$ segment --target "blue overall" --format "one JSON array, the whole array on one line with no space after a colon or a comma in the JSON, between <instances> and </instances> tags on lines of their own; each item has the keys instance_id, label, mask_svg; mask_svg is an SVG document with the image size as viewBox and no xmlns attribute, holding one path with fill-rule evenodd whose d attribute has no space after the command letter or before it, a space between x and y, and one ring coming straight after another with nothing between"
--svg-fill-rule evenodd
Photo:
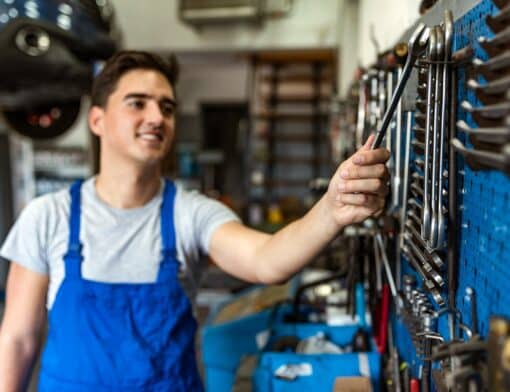
<instances>
[{"instance_id":1,"label":"blue overall","mask_svg":"<svg viewBox=\"0 0 510 392\"><path fill-rule=\"evenodd\" d=\"M166 180L161 213L162 258L156 283L141 284L105 283L84 279L81 274L82 253L79 239L80 229L80 181L71 186L70 234L68 251L64 257L65 276L49 314L49 331L40 371L39 391L173 391L177 392L204 391L197 369L194 346L194 338L197 325L192 313L192 307L178 280L179 263L176 257L176 246L173 220L175 187L172 182Z\"/></svg>"}]
</instances>

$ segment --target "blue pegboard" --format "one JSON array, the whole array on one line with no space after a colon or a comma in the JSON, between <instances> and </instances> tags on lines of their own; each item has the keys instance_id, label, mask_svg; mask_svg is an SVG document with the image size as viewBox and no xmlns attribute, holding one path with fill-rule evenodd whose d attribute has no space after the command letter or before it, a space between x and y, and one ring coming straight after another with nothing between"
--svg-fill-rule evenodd
<instances>
[{"instance_id":1,"label":"blue pegboard","mask_svg":"<svg viewBox=\"0 0 510 392\"><path fill-rule=\"evenodd\" d=\"M451 229L457 230L458 238L458 264L457 291L455 302L463 323L470 327L472 325L470 304L465 295L466 288L471 287L475 290L477 303L477 329L484 338L487 334L490 315L510 316L510 272L510 178L498 171L473 171L461 157L457 157L457 189L451 190L457 193L459 226ZM454 52L469 45L473 48L477 58L487 60L488 56L476 41L482 35L490 38L493 34L485 23L485 16L499 12L490 0L484 0L455 22L453 48ZM401 358L411 365L412 374L416 376L422 363L417 356L406 328L399 320L393 319L393 328L396 344ZM465 68L460 67L457 74L457 120L464 120L472 127L477 127L471 117L460 108L460 103L466 100L476 107L482 105L475 97L474 92L466 88L467 77ZM438 319L438 331L446 340L450 339L447 314ZM417 276L417 282L422 280L410 267L404 257L401 261L402 273ZM473 148L466 136L459 132L457 136L470 148ZM411 163L417 157L411 151ZM447 286L442 292L446 301ZM479 77L479 82L484 83L483 79Z\"/></svg>"},{"instance_id":2,"label":"blue pegboard","mask_svg":"<svg viewBox=\"0 0 510 392\"><path fill-rule=\"evenodd\" d=\"M509 204L510 190L510 179L499 171L474 171L460 159L459 164L459 214L462 223L459 228L459 256L458 289L456 299L456 304L461 313L463 322L469 326L472 325L470 305L465 298L465 287L473 287L476 293L478 326L479 333L483 336L487 334L489 316L496 314L510 317L510 298L507 294L510 289L510 243L510 208ZM493 34L485 23L485 17L499 11L491 1L484 0L455 23L454 51L469 45L473 46L476 57L486 61L488 56L477 42L478 37L483 36L491 37ZM458 103L467 100L475 107L481 105L472 91L466 88L466 71L461 69L458 76ZM476 126L471 117L458 108L458 119L463 119L471 126ZM472 147L467 139L463 139L468 146ZM485 82L480 77L479 82Z\"/></svg>"}]
</instances>

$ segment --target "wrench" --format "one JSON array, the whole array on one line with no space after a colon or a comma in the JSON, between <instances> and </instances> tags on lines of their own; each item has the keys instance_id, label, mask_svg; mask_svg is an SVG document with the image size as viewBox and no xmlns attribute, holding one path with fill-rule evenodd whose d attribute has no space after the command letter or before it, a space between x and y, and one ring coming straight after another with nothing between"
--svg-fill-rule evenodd
<instances>
[{"instance_id":1,"label":"wrench","mask_svg":"<svg viewBox=\"0 0 510 392\"><path fill-rule=\"evenodd\" d=\"M436 51L437 47L437 28L431 28L428 52L428 60L431 61L428 70L427 99L427 105L426 122L425 127L426 131L425 152L425 174L424 188L423 203L422 222L421 235L426 241L429 237L430 233L431 209L429 184L431 180L429 170L431 165L430 158L431 153L430 149L432 128L433 128L432 122L434 113L433 110L433 88L435 72Z\"/></svg>"},{"instance_id":2,"label":"wrench","mask_svg":"<svg viewBox=\"0 0 510 392\"><path fill-rule=\"evenodd\" d=\"M405 227L407 230L414 238L423 249L424 251L423 253L429 262L433 264L436 268L440 270L444 267L444 263L440 257L430 248L427 245L423 240L413 224L412 220L414 215L413 211L410 211L409 216L412 219L406 220ZM416 220L413 221L416 223Z\"/></svg>"},{"instance_id":3,"label":"wrench","mask_svg":"<svg viewBox=\"0 0 510 392\"><path fill-rule=\"evenodd\" d=\"M453 148L462 155L463 155L467 162L473 170L490 170L494 169L503 171L510 176L510 144L507 144L502 147L502 153L495 153L483 150L478 150L468 149L463 145L461 141L455 138L450 141Z\"/></svg>"},{"instance_id":4,"label":"wrench","mask_svg":"<svg viewBox=\"0 0 510 392\"><path fill-rule=\"evenodd\" d=\"M401 204L401 170L402 172L401 161L402 147L401 143L402 133L402 104L400 100L397 109L396 113L395 126L395 151L396 149L395 158L395 172L393 178L393 206L396 210ZM400 66L397 71L397 78L401 78L402 70Z\"/></svg>"},{"instance_id":5,"label":"wrench","mask_svg":"<svg viewBox=\"0 0 510 392\"><path fill-rule=\"evenodd\" d=\"M441 275L435 271L428 261L423 253L413 241L412 236L407 232L404 239L407 246L419 261L421 266L428 276L440 287L444 286L445 282Z\"/></svg>"},{"instance_id":6,"label":"wrench","mask_svg":"<svg viewBox=\"0 0 510 392\"><path fill-rule=\"evenodd\" d=\"M510 89L510 76L507 76L482 85L473 79L468 80L467 85L470 89L474 91L478 98L483 104L488 105L503 101L505 96L506 91Z\"/></svg>"},{"instance_id":7,"label":"wrench","mask_svg":"<svg viewBox=\"0 0 510 392\"><path fill-rule=\"evenodd\" d=\"M442 119L442 115L441 111L442 101L443 82L442 77L444 65L438 63L435 68L434 101L433 133L432 146L432 168L431 191L430 201L431 205L431 219L429 236L426 243L433 248L437 242L438 230L438 212L439 176L439 160L441 159L439 155L439 144L440 146L439 136ZM444 32L440 26L436 26L436 61L441 62L444 56Z\"/></svg>"},{"instance_id":8,"label":"wrench","mask_svg":"<svg viewBox=\"0 0 510 392\"><path fill-rule=\"evenodd\" d=\"M409 188L409 171L410 161L411 135L412 117L412 113L410 110L406 115L406 135L405 144L404 167L404 171L402 195L402 208L400 218L401 223L401 227L403 227L407 210L407 203Z\"/></svg>"},{"instance_id":9,"label":"wrench","mask_svg":"<svg viewBox=\"0 0 510 392\"><path fill-rule=\"evenodd\" d=\"M408 55L402 73L400 80L398 82L390 103L384 115L382 123L380 128L372 145L372 149L378 149L384 137L392 118L398 103L406 85L412 70L412 69L418 58L426 48L430 32L428 28L422 23L420 23L413 33L408 43Z\"/></svg>"},{"instance_id":10,"label":"wrench","mask_svg":"<svg viewBox=\"0 0 510 392\"><path fill-rule=\"evenodd\" d=\"M359 90L358 113L356 129L356 148L362 145L365 127L366 117L367 96L366 91L366 86L368 79L368 77L365 73L360 80Z\"/></svg>"},{"instance_id":11,"label":"wrench","mask_svg":"<svg viewBox=\"0 0 510 392\"><path fill-rule=\"evenodd\" d=\"M491 29L494 33L498 33L503 30L507 27L510 20L510 6L507 6L494 16L490 15L486 16L486 23Z\"/></svg>"},{"instance_id":12,"label":"wrench","mask_svg":"<svg viewBox=\"0 0 510 392\"><path fill-rule=\"evenodd\" d=\"M463 132L468 134L476 140L476 141L486 143L492 143L500 145L506 143L510 143L510 128L507 126L503 126L487 128L472 128L463 120L459 120L456 124L458 129Z\"/></svg>"},{"instance_id":13,"label":"wrench","mask_svg":"<svg viewBox=\"0 0 510 392\"><path fill-rule=\"evenodd\" d=\"M406 243L403 244L402 250L407 259L410 263L414 270L419 274L422 279L424 287L429 291L436 288L436 284L429 278L411 251Z\"/></svg>"},{"instance_id":14,"label":"wrench","mask_svg":"<svg viewBox=\"0 0 510 392\"><path fill-rule=\"evenodd\" d=\"M439 180L438 189L437 212L438 216L437 231L437 236L435 244L436 249L444 246L446 231L446 220L445 220L442 194L443 190L443 181L445 150L447 122L447 109L449 106L448 95L449 87L450 69L449 62L451 58L451 50L453 35L453 16L451 11L447 10L445 12L445 38L444 57L445 63L443 67L442 95L441 114L439 164Z\"/></svg>"}]
</instances>

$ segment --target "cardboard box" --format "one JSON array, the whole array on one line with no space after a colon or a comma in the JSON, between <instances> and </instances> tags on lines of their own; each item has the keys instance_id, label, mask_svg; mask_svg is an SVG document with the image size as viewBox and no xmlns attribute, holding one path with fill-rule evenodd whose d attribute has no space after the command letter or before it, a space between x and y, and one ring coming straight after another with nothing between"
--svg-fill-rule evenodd
<instances>
[{"instance_id":1,"label":"cardboard box","mask_svg":"<svg viewBox=\"0 0 510 392\"><path fill-rule=\"evenodd\" d=\"M372 392L372 389L370 379L366 377L337 377L335 381L333 392Z\"/></svg>"}]
</instances>

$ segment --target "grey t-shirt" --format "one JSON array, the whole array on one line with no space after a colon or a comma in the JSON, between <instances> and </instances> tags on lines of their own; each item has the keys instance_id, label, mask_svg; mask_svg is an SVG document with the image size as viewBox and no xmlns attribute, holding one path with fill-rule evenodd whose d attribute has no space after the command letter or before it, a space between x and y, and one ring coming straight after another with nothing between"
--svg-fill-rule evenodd
<instances>
[{"instance_id":1,"label":"grey t-shirt","mask_svg":"<svg viewBox=\"0 0 510 392\"><path fill-rule=\"evenodd\" d=\"M110 207L98 197L94 185L95 177L84 182L81 193L82 199L80 240L83 246L82 274L84 278L101 282L122 283L148 283L156 281L161 259L160 208L162 203L163 181L158 194L144 206L131 209L118 209ZM36 272L49 275L49 288L46 307L51 307L64 276L63 257L68 248L70 199L69 191L67 189L42 196L31 201L22 212L7 237L0 251L1 256ZM181 282L192 300L195 295L203 267L200 262L200 254L208 252L210 239L215 229L228 221L239 221L238 217L226 206L195 191L187 191L177 184L174 211L174 223L176 235L177 257L181 264Z\"/></svg>"}]
</instances>

